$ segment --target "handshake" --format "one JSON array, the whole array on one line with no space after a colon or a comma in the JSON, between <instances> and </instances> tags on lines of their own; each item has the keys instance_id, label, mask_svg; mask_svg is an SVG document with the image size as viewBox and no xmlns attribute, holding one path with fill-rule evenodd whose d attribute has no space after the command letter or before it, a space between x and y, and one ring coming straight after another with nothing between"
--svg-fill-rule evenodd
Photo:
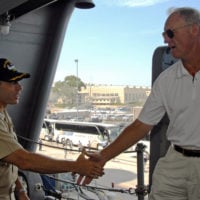
<instances>
[{"instance_id":1,"label":"handshake","mask_svg":"<svg viewBox=\"0 0 200 200\"><path fill-rule=\"evenodd\" d=\"M101 176L104 175L104 169L103 167L105 163L102 158L101 154L99 152L95 153L96 152L92 153L86 152L86 151L84 148L82 152L79 156L75 162L75 168L74 173L78 173L79 175L77 182L77 184L82 185L86 185L90 183L93 179L96 179Z\"/></svg>"}]
</instances>

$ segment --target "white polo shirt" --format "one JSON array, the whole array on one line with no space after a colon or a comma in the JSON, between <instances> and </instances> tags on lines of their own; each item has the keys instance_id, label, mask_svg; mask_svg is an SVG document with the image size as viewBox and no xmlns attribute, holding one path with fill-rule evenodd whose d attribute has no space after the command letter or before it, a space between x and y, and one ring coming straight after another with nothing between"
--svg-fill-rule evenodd
<instances>
[{"instance_id":1,"label":"white polo shirt","mask_svg":"<svg viewBox=\"0 0 200 200\"><path fill-rule=\"evenodd\" d=\"M161 73L154 83L151 93L144 106L138 118L141 121L147 124L155 125L159 122L166 112L167 112L170 122L167 132L167 136L168 140L177 145L187 148L196 149L200 149L200 70L193 78L183 66L182 62L179 61Z\"/></svg>"}]
</instances>

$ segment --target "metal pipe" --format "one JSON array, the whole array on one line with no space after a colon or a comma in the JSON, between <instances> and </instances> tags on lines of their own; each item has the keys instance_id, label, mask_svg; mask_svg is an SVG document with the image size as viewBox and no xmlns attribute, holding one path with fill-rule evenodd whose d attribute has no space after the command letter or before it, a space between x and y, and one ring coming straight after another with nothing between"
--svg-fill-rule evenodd
<instances>
[{"instance_id":1,"label":"metal pipe","mask_svg":"<svg viewBox=\"0 0 200 200\"><path fill-rule=\"evenodd\" d=\"M144 197L146 193L146 188L144 184L144 150L146 146L142 143L138 143L136 147L137 157L137 177L138 185L137 183L136 193L138 197L138 200L144 200Z\"/></svg>"},{"instance_id":2,"label":"metal pipe","mask_svg":"<svg viewBox=\"0 0 200 200\"><path fill-rule=\"evenodd\" d=\"M76 118L78 122L79 108L79 101L78 90L79 92L78 83L78 59L73 60L75 61L76 65L76 88L77 86L76 91L76 108L77 112L76 113Z\"/></svg>"}]
</instances>

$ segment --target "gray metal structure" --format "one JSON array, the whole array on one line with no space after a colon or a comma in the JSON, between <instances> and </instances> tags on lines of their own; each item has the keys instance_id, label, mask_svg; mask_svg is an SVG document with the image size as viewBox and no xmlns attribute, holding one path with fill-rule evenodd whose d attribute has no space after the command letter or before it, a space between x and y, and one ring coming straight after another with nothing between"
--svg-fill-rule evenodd
<instances>
[{"instance_id":1,"label":"gray metal structure","mask_svg":"<svg viewBox=\"0 0 200 200\"><path fill-rule=\"evenodd\" d=\"M15 106L11 106L8 108L14 122L16 129L18 135L37 141L44 116L46 106L57 65L65 34L69 20L75 7L79 1L73 0L0 0L0 21L5 15L9 15L11 25L9 34L7 35L0 34L0 57L5 57L12 61L16 65L18 69L27 72L31 73L31 78L27 80L23 80L22 83L24 90L19 105ZM36 150L34 144L21 140L18 141L27 149L32 151Z\"/></svg>"}]
</instances>

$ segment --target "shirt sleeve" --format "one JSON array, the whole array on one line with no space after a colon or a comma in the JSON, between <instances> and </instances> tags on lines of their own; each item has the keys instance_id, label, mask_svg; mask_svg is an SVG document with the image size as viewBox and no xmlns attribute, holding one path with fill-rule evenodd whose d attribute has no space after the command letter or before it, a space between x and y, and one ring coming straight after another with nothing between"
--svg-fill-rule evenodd
<instances>
[{"instance_id":1,"label":"shirt sleeve","mask_svg":"<svg viewBox=\"0 0 200 200\"><path fill-rule=\"evenodd\" d=\"M9 133L6 123L2 120L0 120L0 145L1 149L0 154L0 159L5 158L3 157L7 156L12 153L18 149L24 148L18 143L16 136L16 135L12 129Z\"/></svg>"},{"instance_id":2,"label":"shirt sleeve","mask_svg":"<svg viewBox=\"0 0 200 200\"><path fill-rule=\"evenodd\" d=\"M156 125L161 120L165 113L166 112L165 109L163 101L163 95L164 97L162 86L163 85L160 80L160 78L158 78L154 83L150 95L146 101L138 117L139 120L146 124L152 125Z\"/></svg>"}]
</instances>

